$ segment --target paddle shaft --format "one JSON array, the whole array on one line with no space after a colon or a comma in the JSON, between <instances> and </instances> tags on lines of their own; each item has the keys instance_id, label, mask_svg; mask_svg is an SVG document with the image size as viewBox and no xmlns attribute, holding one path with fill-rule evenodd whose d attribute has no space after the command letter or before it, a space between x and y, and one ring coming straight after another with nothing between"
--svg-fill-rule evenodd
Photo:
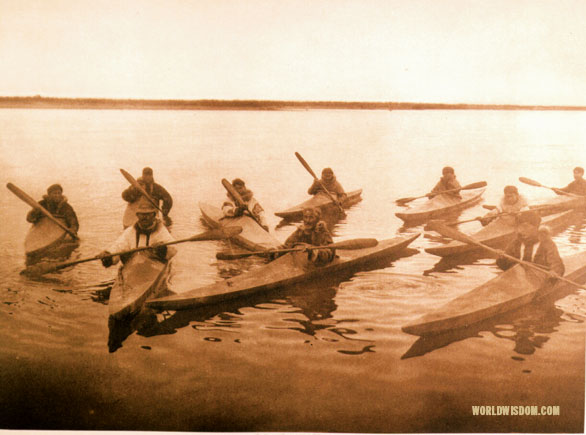
<instances>
[{"instance_id":1,"label":"paddle shaft","mask_svg":"<svg viewBox=\"0 0 586 435\"><path fill-rule=\"evenodd\" d=\"M217 253L223 259L234 259L243 258L255 255L263 255L284 253L320 249L340 249L344 250L363 249L376 246L379 242L375 239L367 238L365 239L355 239L334 243L328 245L291 248L271 250L251 252L231 254L229 253Z\"/></svg>"},{"instance_id":2,"label":"paddle shaft","mask_svg":"<svg viewBox=\"0 0 586 435\"><path fill-rule=\"evenodd\" d=\"M586 289L586 287L573 281L567 279L553 272L544 269L533 263L525 261L505 253L505 252L488 246L478 241L471 237L464 234L459 231L452 228L448 228L443 224L436 221L434 225L437 229L433 229L448 237L481 247L490 252L543 273L577 287L582 289ZM437 226L446 227L438 231Z\"/></svg>"},{"instance_id":3,"label":"paddle shaft","mask_svg":"<svg viewBox=\"0 0 586 435\"><path fill-rule=\"evenodd\" d=\"M149 195L146 191L138 182L132 175L123 169L120 169L120 171L130 184L138 190L155 208L163 214L163 213L159 206L157 201Z\"/></svg>"},{"instance_id":4,"label":"paddle shaft","mask_svg":"<svg viewBox=\"0 0 586 435\"><path fill-rule=\"evenodd\" d=\"M241 196L231 183L226 179L221 179L222 184L228 192L234 199L238 207L242 207L246 209L254 221L264 230L268 232L262 225L260 221L252 212L244 201Z\"/></svg>"},{"instance_id":5,"label":"paddle shaft","mask_svg":"<svg viewBox=\"0 0 586 435\"><path fill-rule=\"evenodd\" d=\"M333 197L334 196L330 193L305 160L298 152L295 152L295 155L302 165L319 184L326 194L334 203L339 209L343 213L345 213L339 201Z\"/></svg>"},{"instance_id":6,"label":"paddle shaft","mask_svg":"<svg viewBox=\"0 0 586 435\"><path fill-rule=\"evenodd\" d=\"M437 195L449 193L456 192L463 190L470 190L484 187L488 184L485 181L473 183L456 189L451 189L439 192L433 194ZM414 200L426 197L432 193L432 192L425 195L414 197L409 197L397 199L395 202L401 204L413 201Z\"/></svg>"},{"instance_id":7,"label":"paddle shaft","mask_svg":"<svg viewBox=\"0 0 586 435\"><path fill-rule=\"evenodd\" d=\"M41 211L46 217L65 231L72 237L76 240L80 239L76 234L67 227L57 219L47 210L41 205L31 197L19 188L11 183L7 183L7 188L13 193L20 199L32 207Z\"/></svg>"},{"instance_id":8,"label":"paddle shaft","mask_svg":"<svg viewBox=\"0 0 586 435\"><path fill-rule=\"evenodd\" d=\"M546 188L551 190L558 194L575 197L580 197L581 195L574 194L569 192L566 192L560 189L543 185L540 183L534 180L523 177L519 177L519 181L532 186Z\"/></svg>"}]
</instances>

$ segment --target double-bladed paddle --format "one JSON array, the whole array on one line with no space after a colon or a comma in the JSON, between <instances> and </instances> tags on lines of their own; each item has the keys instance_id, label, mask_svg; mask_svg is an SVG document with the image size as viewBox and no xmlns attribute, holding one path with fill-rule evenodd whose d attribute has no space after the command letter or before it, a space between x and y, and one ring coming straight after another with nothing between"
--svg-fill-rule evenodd
<instances>
[{"instance_id":1,"label":"double-bladed paddle","mask_svg":"<svg viewBox=\"0 0 586 435\"><path fill-rule=\"evenodd\" d=\"M225 178L221 180L222 184L228 192L234 199L237 206L245 209L256 223L264 230L268 232L267 228L264 228L260 221L252 212L244 201L241 196L231 183Z\"/></svg>"},{"instance_id":2,"label":"double-bladed paddle","mask_svg":"<svg viewBox=\"0 0 586 435\"><path fill-rule=\"evenodd\" d=\"M327 248L332 249L353 250L370 248L375 246L379 243L376 239L370 238L363 238L359 239L353 239L321 246L312 246L292 248L249 252L232 253L228 252L219 252L216 254L216 258L222 260L230 260L243 258L255 255L265 255L285 253L299 251Z\"/></svg>"},{"instance_id":3,"label":"double-bladed paddle","mask_svg":"<svg viewBox=\"0 0 586 435\"><path fill-rule=\"evenodd\" d=\"M105 257L98 255L92 257L66 262L54 264L50 263L40 263L36 265L29 266L20 273L31 276L37 276L49 273L81 263L97 260L104 258L117 256L146 250L153 249L153 246L144 246L128 250L109 254ZM226 227L219 229L210 230L190 237L165 243L157 246L167 246L180 243L189 242L202 241L219 240L235 236L241 232L243 228L234 226L235 227Z\"/></svg>"},{"instance_id":4,"label":"double-bladed paddle","mask_svg":"<svg viewBox=\"0 0 586 435\"><path fill-rule=\"evenodd\" d=\"M475 245L495 254L543 273L549 276L560 280L582 289L586 289L584 285L575 282L567 279L551 271L549 271L533 263L519 259L513 256L507 254L503 251L488 246L465 234L451 227L447 226L443 220L432 220L427 224L430 229L437 232L443 236L469 244Z\"/></svg>"},{"instance_id":5,"label":"double-bladed paddle","mask_svg":"<svg viewBox=\"0 0 586 435\"><path fill-rule=\"evenodd\" d=\"M47 210L31 197L15 185L11 183L7 183L7 188L13 193L20 199L32 207L41 211L46 217L65 231L75 240L78 240L79 238L75 233L57 219Z\"/></svg>"},{"instance_id":6,"label":"double-bladed paddle","mask_svg":"<svg viewBox=\"0 0 586 435\"><path fill-rule=\"evenodd\" d=\"M471 190L487 186L487 182L484 181L469 184L457 189L452 189L444 191L439 192L435 192L434 195L446 194L447 193L457 192L463 190ZM432 192L422 196L401 198L394 201L399 205L403 205L414 200L426 197Z\"/></svg>"},{"instance_id":7,"label":"double-bladed paddle","mask_svg":"<svg viewBox=\"0 0 586 435\"><path fill-rule=\"evenodd\" d=\"M574 194L572 193L566 192L557 188L546 186L534 180L523 177L519 177L519 181L523 182L522 183L537 187L541 187L549 189L553 191L558 194L563 195L575 197L581 197L581 195Z\"/></svg>"},{"instance_id":8,"label":"double-bladed paddle","mask_svg":"<svg viewBox=\"0 0 586 435\"><path fill-rule=\"evenodd\" d=\"M132 175L123 169L120 169L120 171L130 184L138 190L156 209L163 214L163 213L159 206L157 201L149 195L146 191L138 182Z\"/></svg>"},{"instance_id":9,"label":"double-bladed paddle","mask_svg":"<svg viewBox=\"0 0 586 435\"><path fill-rule=\"evenodd\" d=\"M312 169L302 156L297 152L295 152L295 155L302 165L312 176L314 180L318 182L324 191L324 192L333 202L338 208L341 213L345 215L345 213L339 201L333 197L333 196L326 188L321 181L316 175Z\"/></svg>"}]
</instances>

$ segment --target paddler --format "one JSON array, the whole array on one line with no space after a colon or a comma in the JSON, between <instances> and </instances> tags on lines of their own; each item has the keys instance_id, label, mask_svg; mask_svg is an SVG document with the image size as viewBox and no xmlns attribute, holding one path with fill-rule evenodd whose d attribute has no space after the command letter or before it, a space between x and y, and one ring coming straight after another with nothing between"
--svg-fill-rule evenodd
<instances>
[{"instance_id":1,"label":"paddler","mask_svg":"<svg viewBox=\"0 0 586 435\"><path fill-rule=\"evenodd\" d=\"M574 181L573 181L565 187L558 189L564 192L579 195L586 196L586 180L583 178L584 174L584 169L581 167L576 167L573 171Z\"/></svg>"},{"instance_id":2,"label":"paddler","mask_svg":"<svg viewBox=\"0 0 586 435\"><path fill-rule=\"evenodd\" d=\"M460 189L461 187L460 183L457 181L454 169L449 166L447 166L442 169L442 176L438 182L432 190L427 196L430 199L436 196L442 192L451 190ZM460 191L455 191L451 192L445 193L445 195L453 198L461 199Z\"/></svg>"},{"instance_id":3,"label":"paddler","mask_svg":"<svg viewBox=\"0 0 586 435\"><path fill-rule=\"evenodd\" d=\"M284 247L290 248L296 245L304 245L321 246L333 243L331 236L324 221L320 220L321 214L319 208L305 208L303 211L303 224L298 227L297 230L290 235L285 242ZM335 256L335 250L326 248L324 249L316 249L308 250L308 259L313 262L316 266L322 266L332 261Z\"/></svg>"},{"instance_id":4,"label":"paddler","mask_svg":"<svg viewBox=\"0 0 586 435\"><path fill-rule=\"evenodd\" d=\"M177 252L175 248L171 246L160 246L162 244L174 241L174 239L171 235L162 221L156 218L157 210L150 202L143 198L141 198L137 208L136 215L138 219L135 224L127 228L115 242L106 250L100 253L101 260L104 267L109 267L120 260L124 263L129 260L132 255L122 255L120 257L109 257L110 253L125 251L144 246L152 246L154 255L157 259L164 262L172 258Z\"/></svg>"},{"instance_id":5,"label":"paddler","mask_svg":"<svg viewBox=\"0 0 586 435\"><path fill-rule=\"evenodd\" d=\"M222 211L224 216L229 218L242 216L247 209L257 220L265 231L269 231L264 212L264 210L258 201L254 198L252 190L247 189L244 181L240 178L236 178L231 183L244 202L244 205L239 207L230 193L227 193L227 199L222 206Z\"/></svg>"},{"instance_id":6,"label":"paddler","mask_svg":"<svg viewBox=\"0 0 586 435\"><path fill-rule=\"evenodd\" d=\"M522 260L534 263L563 277L565 268L560 256L556 245L551 236L551 230L545 226L540 227L541 219L538 213L534 211L522 212L519 217L516 238L511 241L505 250L505 253ZM496 262L499 268L505 271L517 263L504 257L499 257Z\"/></svg>"},{"instance_id":7,"label":"paddler","mask_svg":"<svg viewBox=\"0 0 586 435\"><path fill-rule=\"evenodd\" d=\"M347 196L344 190L341 185L337 180L332 169L330 168L324 168L322 171L321 180L315 180L308 190L309 195L315 195L322 191L324 186L329 193L333 195L340 203L344 201Z\"/></svg>"},{"instance_id":8,"label":"paddler","mask_svg":"<svg viewBox=\"0 0 586 435\"><path fill-rule=\"evenodd\" d=\"M168 218L168 215L173 205L173 199L166 189L162 186L154 181L153 169L149 167L145 167L142 172L142 177L137 178L137 181L141 186L155 201L161 209L164 218ZM139 200L142 195L140 191L132 185L122 192L122 198L129 203L133 203L138 200Z\"/></svg>"},{"instance_id":9,"label":"paddler","mask_svg":"<svg viewBox=\"0 0 586 435\"><path fill-rule=\"evenodd\" d=\"M47 193L39 203L42 206L46 209L56 218L64 220L65 224L73 233L77 234L79 227L78 219L74 210L68 202L67 198L63 195L63 187L59 184L53 184L47 188ZM28 213L26 218L28 222L30 222L34 224L40 220L44 215L40 210L35 208Z\"/></svg>"},{"instance_id":10,"label":"paddler","mask_svg":"<svg viewBox=\"0 0 586 435\"><path fill-rule=\"evenodd\" d=\"M514 226L515 220L515 214L529 209L528 203L525 197L520 194L516 186L509 185L504 188L504 194L500 201L498 206L493 210L492 210L480 219L481 224L484 226L493 221L499 214L506 213L511 214L511 216L503 216L506 222Z\"/></svg>"}]
</instances>

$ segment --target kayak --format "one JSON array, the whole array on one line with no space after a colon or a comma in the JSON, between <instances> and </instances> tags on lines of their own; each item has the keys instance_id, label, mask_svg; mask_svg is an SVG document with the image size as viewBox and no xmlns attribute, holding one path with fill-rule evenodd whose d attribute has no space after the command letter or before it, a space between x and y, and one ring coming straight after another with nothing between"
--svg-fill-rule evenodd
<instances>
[{"instance_id":1,"label":"kayak","mask_svg":"<svg viewBox=\"0 0 586 435\"><path fill-rule=\"evenodd\" d=\"M28 257L41 257L61 250L64 245L70 246L72 250L79 245L78 241L72 239L67 232L46 217L42 217L41 219L31 226L25 238L25 252ZM65 225L64 219L58 219L61 223Z\"/></svg>"},{"instance_id":2,"label":"kayak","mask_svg":"<svg viewBox=\"0 0 586 435\"><path fill-rule=\"evenodd\" d=\"M231 241L240 246L251 251L261 251L269 249L277 249L282 245L279 240L261 227L254 219L247 215L243 215L239 217L229 218L224 217L221 209L205 203L200 202L199 206L204 222L212 228L219 228L229 226L238 226L242 227L242 232L234 237L230 238Z\"/></svg>"},{"instance_id":3,"label":"kayak","mask_svg":"<svg viewBox=\"0 0 586 435\"><path fill-rule=\"evenodd\" d=\"M442 194L438 195L418 205L403 212L395 213L395 215L407 223L425 221L442 215L459 211L472 206L481 200L482 195L486 189L483 188L466 191L461 191L460 194L463 198L459 199L450 195Z\"/></svg>"},{"instance_id":4,"label":"kayak","mask_svg":"<svg viewBox=\"0 0 586 435\"><path fill-rule=\"evenodd\" d=\"M514 236L516 229L515 220L508 216L504 216L494 220L479 231L469 236L490 247L497 248L505 247ZM457 241L452 241L443 245L424 249L428 253L443 257L474 252L486 251L477 246ZM574 211L570 210L565 212L547 216L542 219L541 224L547 226L554 232L561 230L568 225L574 220L576 215Z\"/></svg>"},{"instance_id":5,"label":"kayak","mask_svg":"<svg viewBox=\"0 0 586 435\"><path fill-rule=\"evenodd\" d=\"M544 216L548 214L557 213L567 210L576 209L582 209L586 208L586 197L577 197L565 195L561 195L552 198L542 203L531 205L528 208L535 209L539 209L540 215Z\"/></svg>"},{"instance_id":6,"label":"kayak","mask_svg":"<svg viewBox=\"0 0 586 435\"><path fill-rule=\"evenodd\" d=\"M530 303L536 299L541 299L555 292L572 287L571 284L559 281L553 285L547 281L547 275L521 265L517 265L470 291L458 297L432 312L423 316L413 323L402 327L403 332L420 336L439 334L465 327L521 307ZM582 252L564 258L565 271L565 278L582 284L586 278L586 252Z\"/></svg>"},{"instance_id":7,"label":"kayak","mask_svg":"<svg viewBox=\"0 0 586 435\"><path fill-rule=\"evenodd\" d=\"M275 215L288 220L301 220L303 216L303 209L308 208L319 208L323 213L329 210L337 209L337 207L328 195L320 191L310 199L296 206L280 212L276 212ZM347 197L341 204L343 208L348 208L362 200L361 195L363 189L358 189L358 190L347 192Z\"/></svg>"},{"instance_id":8,"label":"kayak","mask_svg":"<svg viewBox=\"0 0 586 435\"><path fill-rule=\"evenodd\" d=\"M322 279L328 277L338 277L345 272L368 268L373 261L389 257L400 252L420 235L417 234L409 237L397 237L379 242L375 247L357 250L337 250L335 259L325 266L317 267L307 259L307 254L303 252L290 252L265 265L243 274L206 286L175 295L157 299L147 300L146 305L150 308L176 310L187 309L212 304L222 303L228 300L251 295L258 292L271 290L316 279Z\"/></svg>"},{"instance_id":9,"label":"kayak","mask_svg":"<svg viewBox=\"0 0 586 435\"><path fill-rule=\"evenodd\" d=\"M111 318L118 320L134 315L140 310L147 298L159 295L166 289L166 283L170 266L170 262L164 263L155 259L149 254L143 251L134 254L124 265L120 267L116 280L110 292L109 305L109 313Z\"/></svg>"}]
</instances>

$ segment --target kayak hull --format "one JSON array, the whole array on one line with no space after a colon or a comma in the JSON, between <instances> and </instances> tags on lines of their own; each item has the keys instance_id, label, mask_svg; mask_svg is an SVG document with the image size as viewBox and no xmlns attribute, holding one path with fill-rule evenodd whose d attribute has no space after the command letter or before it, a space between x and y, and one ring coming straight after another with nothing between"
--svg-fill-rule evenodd
<instances>
[{"instance_id":1,"label":"kayak hull","mask_svg":"<svg viewBox=\"0 0 586 435\"><path fill-rule=\"evenodd\" d=\"M349 251L338 250L336 259L327 265L321 267L317 267L307 260L307 253L293 252L282 256L268 264L244 274L213 284L172 296L147 301L146 305L152 308L176 310L187 309L218 303L237 298L248 296L256 293L284 287L316 279L339 276L343 273L363 267L377 260L389 257L400 252L420 235L416 235L408 237L398 237L382 241L372 248Z\"/></svg>"},{"instance_id":2,"label":"kayak hull","mask_svg":"<svg viewBox=\"0 0 586 435\"><path fill-rule=\"evenodd\" d=\"M424 316L410 325L402 327L403 332L420 336L435 335L463 328L519 308L560 290L572 286L562 281L553 284L548 281L546 275L535 270L516 265L498 276L449 302L435 311ZM566 269L566 278L582 284L586 279L586 252L582 252L563 259Z\"/></svg>"},{"instance_id":3,"label":"kayak hull","mask_svg":"<svg viewBox=\"0 0 586 435\"><path fill-rule=\"evenodd\" d=\"M206 224L212 228L220 228L230 226L238 226L243 228L241 233L229 239L239 246L251 251L260 251L281 248L281 243L278 239L262 228L255 220L250 217L245 215L233 218L225 218L222 212L219 208L200 202L199 205L202 217Z\"/></svg>"},{"instance_id":4,"label":"kayak hull","mask_svg":"<svg viewBox=\"0 0 586 435\"><path fill-rule=\"evenodd\" d=\"M275 213L276 216L289 220L301 220L303 216L303 209L311 207L312 208L319 208L324 213L333 210L337 210L337 207L328 195L322 192L320 192L308 200L296 206L280 212ZM345 201L341 204L343 208L348 208L362 200L361 196L362 188L354 191L348 192Z\"/></svg>"},{"instance_id":5,"label":"kayak hull","mask_svg":"<svg viewBox=\"0 0 586 435\"><path fill-rule=\"evenodd\" d=\"M26 263L31 264L45 257L66 258L79 244L78 240L73 240L69 234L45 216L31 226L25 238L25 243ZM62 223L65 225L65 220L58 219Z\"/></svg>"},{"instance_id":6,"label":"kayak hull","mask_svg":"<svg viewBox=\"0 0 586 435\"><path fill-rule=\"evenodd\" d=\"M528 207L532 209L539 208L540 215L545 216L549 214L557 213L568 210L586 210L586 197L577 197L560 195L550 199L548 201L538 204L531 205Z\"/></svg>"},{"instance_id":7,"label":"kayak hull","mask_svg":"<svg viewBox=\"0 0 586 435\"><path fill-rule=\"evenodd\" d=\"M165 290L170 267L170 262L164 263L151 257L148 253L141 251L136 253L119 269L117 278L110 292L109 305L109 310L110 318L120 320L136 314L142 307L147 298L159 295Z\"/></svg>"},{"instance_id":8,"label":"kayak hull","mask_svg":"<svg viewBox=\"0 0 586 435\"><path fill-rule=\"evenodd\" d=\"M512 221L507 217L497 219L486 226L476 233L469 235L474 239L490 247L497 248L504 248L515 235L516 228ZM428 253L443 257L486 251L477 246L457 241L452 241L444 245L424 249ZM547 216L543 218L541 224L546 225L554 232L561 230L571 223L575 219L576 213L570 210L565 212Z\"/></svg>"},{"instance_id":9,"label":"kayak hull","mask_svg":"<svg viewBox=\"0 0 586 435\"><path fill-rule=\"evenodd\" d=\"M421 222L447 214L457 212L472 206L481 201L485 188L463 191L459 194L463 197L460 199L445 194L439 195L403 212L396 213L394 214L406 223Z\"/></svg>"}]
</instances>

